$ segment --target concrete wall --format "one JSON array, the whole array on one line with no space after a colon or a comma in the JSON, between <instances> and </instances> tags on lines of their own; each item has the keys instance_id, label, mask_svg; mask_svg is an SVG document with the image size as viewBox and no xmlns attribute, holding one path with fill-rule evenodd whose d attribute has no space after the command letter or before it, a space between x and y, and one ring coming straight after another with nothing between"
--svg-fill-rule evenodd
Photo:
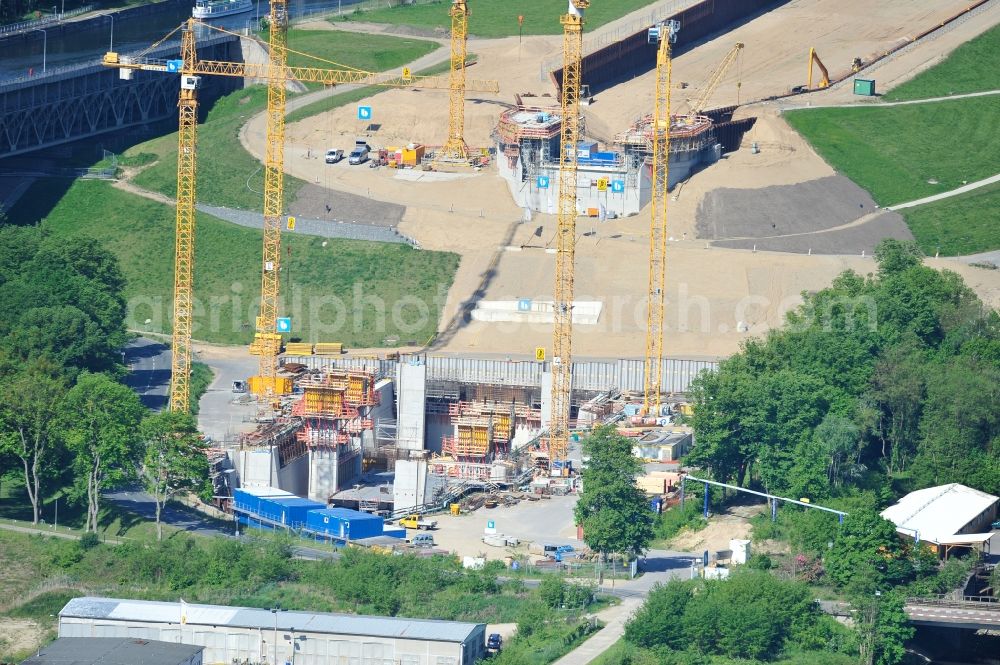
<instances>
[{"instance_id":1,"label":"concrete wall","mask_svg":"<svg viewBox=\"0 0 1000 665\"><path fill-rule=\"evenodd\" d=\"M427 461L419 460L396 460L395 465L395 475L393 487L394 505L395 510L408 509L424 503L424 499L426 491L427 469Z\"/></svg>"},{"instance_id":2,"label":"concrete wall","mask_svg":"<svg viewBox=\"0 0 1000 665\"><path fill-rule=\"evenodd\" d=\"M346 446L338 446L330 448L311 448L308 455L309 465L308 498L317 501L326 502L333 494L354 484L360 478L362 458L360 449Z\"/></svg>"},{"instance_id":3,"label":"concrete wall","mask_svg":"<svg viewBox=\"0 0 1000 665\"><path fill-rule=\"evenodd\" d=\"M422 363L401 363L397 367L397 448L407 450L424 450L425 444L426 365Z\"/></svg>"},{"instance_id":4,"label":"concrete wall","mask_svg":"<svg viewBox=\"0 0 1000 665\"><path fill-rule=\"evenodd\" d=\"M188 624L182 625L178 623L140 622L111 619L83 619L66 617L60 618L59 637L112 637L159 640L167 642L190 644L205 647L202 660L206 664L228 665L233 662L275 662L275 653L279 663L294 662L298 665L381 665L389 663L404 665L472 665L484 656L485 626L472 633L467 644L414 639L399 639L299 631L278 630L277 635L266 627L241 627Z\"/></svg>"},{"instance_id":5,"label":"concrete wall","mask_svg":"<svg viewBox=\"0 0 1000 665\"><path fill-rule=\"evenodd\" d=\"M305 496L308 491L309 465L309 460L308 455L304 455L294 460L282 468L278 469L276 474L277 480L275 487L290 492L299 496Z\"/></svg>"}]
</instances>

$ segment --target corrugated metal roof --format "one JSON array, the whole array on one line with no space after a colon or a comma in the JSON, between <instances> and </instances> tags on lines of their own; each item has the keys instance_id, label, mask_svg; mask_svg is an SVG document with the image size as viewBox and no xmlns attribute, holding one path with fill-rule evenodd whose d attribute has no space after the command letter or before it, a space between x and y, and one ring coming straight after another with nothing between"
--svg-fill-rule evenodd
<instances>
[{"instance_id":1,"label":"corrugated metal roof","mask_svg":"<svg viewBox=\"0 0 1000 665\"><path fill-rule=\"evenodd\" d=\"M401 618L287 611L273 613L269 610L208 605L186 604L187 624L218 625L248 628L274 628L277 618L277 629L316 633L396 638L460 643L467 641L483 624ZM60 617L100 619L108 618L125 621L164 623L180 623L181 603L86 597L71 599L60 613Z\"/></svg>"},{"instance_id":2,"label":"corrugated metal roof","mask_svg":"<svg viewBox=\"0 0 1000 665\"><path fill-rule=\"evenodd\" d=\"M897 503L881 512L882 517L894 523L898 529L910 535L918 535L921 540L941 543L954 535L998 501L997 497L957 483L917 490L906 495Z\"/></svg>"},{"instance_id":3,"label":"corrugated metal roof","mask_svg":"<svg viewBox=\"0 0 1000 665\"><path fill-rule=\"evenodd\" d=\"M36 656L23 661L22 665L134 665L139 662L145 665L175 665L186 662L203 650L204 647L150 640L142 640L123 638L63 638L58 639L39 650Z\"/></svg>"}]
</instances>

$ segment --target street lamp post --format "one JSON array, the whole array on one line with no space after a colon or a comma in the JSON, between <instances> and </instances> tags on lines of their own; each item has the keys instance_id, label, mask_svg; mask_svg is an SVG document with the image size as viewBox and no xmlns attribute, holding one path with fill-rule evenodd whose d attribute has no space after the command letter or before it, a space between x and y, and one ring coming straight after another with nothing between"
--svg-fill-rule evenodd
<instances>
[{"instance_id":1,"label":"street lamp post","mask_svg":"<svg viewBox=\"0 0 1000 665\"><path fill-rule=\"evenodd\" d=\"M273 649L274 656L273 657L272 665L277 665L277 613L279 609L277 606L270 609L274 617Z\"/></svg>"},{"instance_id":2,"label":"street lamp post","mask_svg":"<svg viewBox=\"0 0 1000 665\"><path fill-rule=\"evenodd\" d=\"M37 28L32 31L39 31L43 33L43 75L46 71L47 67L47 31L43 29Z\"/></svg>"}]
</instances>

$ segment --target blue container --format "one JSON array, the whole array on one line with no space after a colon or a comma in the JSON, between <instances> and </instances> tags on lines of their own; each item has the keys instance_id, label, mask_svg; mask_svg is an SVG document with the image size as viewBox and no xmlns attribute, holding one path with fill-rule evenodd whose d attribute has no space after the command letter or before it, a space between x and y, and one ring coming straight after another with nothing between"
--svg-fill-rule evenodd
<instances>
[{"instance_id":1,"label":"blue container","mask_svg":"<svg viewBox=\"0 0 1000 665\"><path fill-rule=\"evenodd\" d=\"M405 540L406 536L406 529L404 528L392 525L385 525L383 531L383 535L389 537L401 539Z\"/></svg>"},{"instance_id":2,"label":"blue container","mask_svg":"<svg viewBox=\"0 0 1000 665\"><path fill-rule=\"evenodd\" d=\"M297 497L288 498L284 497L269 498L261 496L258 514L263 518L290 528L300 528L304 526L307 520L307 513L312 510L321 509L326 505L322 503Z\"/></svg>"},{"instance_id":3,"label":"blue container","mask_svg":"<svg viewBox=\"0 0 1000 665\"><path fill-rule=\"evenodd\" d=\"M309 511L306 520L306 529L311 532L332 538L343 540L355 540L383 535L384 522L382 518L366 513L343 508L329 508Z\"/></svg>"},{"instance_id":4,"label":"blue container","mask_svg":"<svg viewBox=\"0 0 1000 665\"><path fill-rule=\"evenodd\" d=\"M264 498L295 498L295 495L287 491L271 487L251 487L247 488L241 488L234 490L233 495L234 509L238 512L242 512L255 515L260 514L261 508L261 500Z\"/></svg>"}]
</instances>

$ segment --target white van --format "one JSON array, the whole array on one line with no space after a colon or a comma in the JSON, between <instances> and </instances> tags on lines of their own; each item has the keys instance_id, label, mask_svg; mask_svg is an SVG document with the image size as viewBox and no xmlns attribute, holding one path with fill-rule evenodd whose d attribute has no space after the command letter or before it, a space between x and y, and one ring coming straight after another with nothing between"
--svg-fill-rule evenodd
<instances>
[{"instance_id":1,"label":"white van","mask_svg":"<svg viewBox=\"0 0 1000 665\"><path fill-rule=\"evenodd\" d=\"M429 533L417 533L409 541L410 544L416 547L432 547L435 545L433 535Z\"/></svg>"}]
</instances>

